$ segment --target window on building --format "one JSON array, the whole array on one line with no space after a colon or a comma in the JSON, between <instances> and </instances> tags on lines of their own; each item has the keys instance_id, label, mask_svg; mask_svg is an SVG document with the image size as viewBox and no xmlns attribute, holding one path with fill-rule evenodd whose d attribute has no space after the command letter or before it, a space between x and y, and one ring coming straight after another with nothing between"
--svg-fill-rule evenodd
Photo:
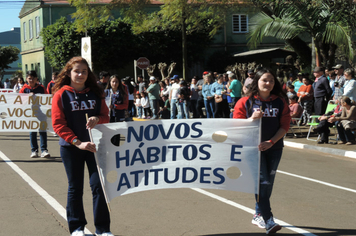
<instances>
[{"instance_id":1,"label":"window on building","mask_svg":"<svg viewBox=\"0 0 356 236\"><path fill-rule=\"evenodd\" d=\"M28 69L28 65L26 63L25 65L25 75L27 73Z\"/></svg>"},{"instance_id":2,"label":"window on building","mask_svg":"<svg viewBox=\"0 0 356 236\"><path fill-rule=\"evenodd\" d=\"M32 40L33 38L33 21L31 18L29 21L29 40Z\"/></svg>"},{"instance_id":3,"label":"window on building","mask_svg":"<svg viewBox=\"0 0 356 236\"><path fill-rule=\"evenodd\" d=\"M238 14L236 14L232 16L232 21L233 33L247 33L248 31L248 15Z\"/></svg>"},{"instance_id":4,"label":"window on building","mask_svg":"<svg viewBox=\"0 0 356 236\"><path fill-rule=\"evenodd\" d=\"M27 33L26 26L26 22L23 22L23 32L24 42L28 41L27 40Z\"/></svg>"},{"instance_id":5,"label":"window on building","mask_svg":"<svg viewBox=\"0 0 356 236\"><path fill-rule=\"evenodd\" d=\"M35 17L36 31L36 37L38 38L40 34L40 21L38 16L36 17Z\"/></svg>"}]
</instances>

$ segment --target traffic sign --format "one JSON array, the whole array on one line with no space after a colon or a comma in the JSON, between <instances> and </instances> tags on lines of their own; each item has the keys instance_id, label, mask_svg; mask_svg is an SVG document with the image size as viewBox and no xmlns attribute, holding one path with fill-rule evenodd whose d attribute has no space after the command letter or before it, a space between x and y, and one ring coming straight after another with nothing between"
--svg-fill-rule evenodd
<instances>
[{"instance_id":1,"label":"traffic sign","mask_svg":"<svg viewBox=\"0 0 356 236\"><path fill-rule=\"evenodd\" d=\"M145 69L150 65L150 61L145 57L140 57L137 61L137 67L141 69Z\"/></svg>"}]
</instances>

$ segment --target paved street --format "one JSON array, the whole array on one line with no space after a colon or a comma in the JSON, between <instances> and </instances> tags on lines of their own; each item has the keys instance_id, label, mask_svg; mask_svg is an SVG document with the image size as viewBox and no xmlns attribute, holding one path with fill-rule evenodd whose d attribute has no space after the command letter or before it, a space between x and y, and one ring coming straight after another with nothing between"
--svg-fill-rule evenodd
<instances>
[{"instance_id":1,"label":"paved street","mask_svg":"<svg viewBox=\"0 0 356 236\"><path fill-rule=\"evenodd\" d=\"M274 215L284 227L277 235L356 235L356 221L354 215L356 211L356 180L355 176L356 160L351 158L322 153L317 151L304 149L302 150L286 147L282 159L276 179L272 200L272 207ZM254 202L254 195L230 191L189 189L150 191L126 195L115 199L111 202L112 230L115 235L140 236L212 235L221 236L250 235L265 235L265 231L251 224ZM59 157L58 138L49 134L49 151L56 159L30 158L29 138L27 133L0 133L0 184L1 188L0 197L0 235L22 236L49 235L69 235L68 227L64 218L66 201L67 183L64 168ZM88 224L86 234L90 235L96 231L93 224L90 187L86 178L84 201Z\"/></svg>"}]
</instances>

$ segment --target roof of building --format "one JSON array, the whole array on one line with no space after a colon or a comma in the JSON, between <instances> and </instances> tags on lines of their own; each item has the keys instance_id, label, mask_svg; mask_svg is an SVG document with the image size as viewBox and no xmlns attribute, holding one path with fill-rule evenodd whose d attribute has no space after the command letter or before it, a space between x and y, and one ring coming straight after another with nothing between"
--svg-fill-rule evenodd
<instances>
[{"instance_id":1,"label":"roof of building","mask_svg":"<svg viewBox=\"0 0 356 236\"><path fill-rule=\"evenodd\" d=\"M12 29L13 30L2 32L0 34L0 45L6 44L9 45L20 44L21 42L20 27L16 27Z\"/></svg>"},{"instance_id":2,"label":"roof of building","mask_svg":"<svg viewBox=\"0 0 356 236\"><path fill-rule=\"evenodd\" d=\"M293 51L288 50L279 48L270 48L268 49L264 49L252 50L240 53L233 54L234 57L241 57L248 58L252 58L257 56L259 58L273 58L273 57L277 58L281 57L281 58L285 57L289 55L295 55L297 54Z\"/></svg>"},{"instance_id":3,"label":"roof of building","mask_svg":"<svg viewBox=\"0 0 356 236\"><path fill-rule=\"evenodd\" d=\"M26 0L19 14L20 16L33 9L40 6L47 6L52 5L50 6L63 5L69 5L69 2L66 0ZM108 4L113 1L111 0L100 0L98 1L91 4ZM157 0L151 0L150 3L150 4L157 5L162 5L163 3L163 1Z\"/></svg>"}]
</instances>

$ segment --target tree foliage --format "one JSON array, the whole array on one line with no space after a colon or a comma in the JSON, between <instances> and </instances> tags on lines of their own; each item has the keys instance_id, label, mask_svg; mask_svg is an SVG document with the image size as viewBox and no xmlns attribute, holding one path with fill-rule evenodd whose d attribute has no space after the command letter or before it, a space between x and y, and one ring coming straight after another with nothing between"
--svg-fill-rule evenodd
<instances>
[{"instance_id":1,"label":"tree foliage","mask_svg":"<svg viewBox=\"0 0 356 236\"><path fill-rule=\"evenodd\" d=\"M141 34L147 32L155 32L164 34L169 31L180 32L181 44L181 50L183 77L185 78L186 70L189 64L188 51L190 36L194 34L208 33L208 37L212 38L218 31L225 22L226 12L232 9L233 6L237 6L239 2L223 0L216 1L212 0L162 0L162 5L158 11L149 11L147 7L151 2L148 0L112 0L110 5L95 5L93 0L71 0L70 2L77 8L77 12L72 16L76 17L76 24L81 25L90 23L95 25L96 19L110 17L109 13L109 9L116 7L120 8L126 22L131 23L134 34ZM89 3L98 9L92 14L86 14L85 12ZM84 29L80 25L77 29Z\"/></svg>"},{"instance_id":2,"label":"tree foliage","mask_svg":"<svg viewBox=\"0 0 356 236\"><path fill-rule=\"evenodd\" d=\"M261 8L262 12L254 17L251 21L249 40L249 45L255 47L262 41L264 37L270 36L286 40L295 50L307 65L311 65L311 50L305 41L303 41L301 35L307 36L314 41L317 55L321 65L329 66L334 64L336 48L339 48L347 58L353 59L352 34L352 30L355 26L356 22L355 18L356 6L352 1L330 0L309 0L291 1L287 0L267 1L251 0L255 5Z\"/></svg>"},{"instance_id":3,"label":"tree foliage","mask_svg":"<svg viewBox=\"0 0 356 236\"><path fill-rule=\"evenodd\" d=\"M8 65L18 60L18 54L20 53L20 49L19 49L16 47L9 45L11 46L0 46L0 77L2 80L5 70L10 68L12 68Z\"/></svg>"},{"instance_id":4,"label":"tree foliage","mask_svg":"<svg viewBox=\"0 0 356 236\"><path fill-rule=\"evenodd\" d=\"M178 31L167 30L155 32L143 32L139 34L134 34L130 25L122 20L118 19L113 21L107 21L100 24L96 27L89 28L87 32L91 36L92 48L92 57L93 67L95 71L108 70L116 70L124 67L129 63L138 58L144 56L148 57L152 63L176 61L181 57L181 52L180 48L181 42ZM80 55L80 50L81 38L85 33L77 33L75 24L69 22L63 17L54 24L47 27L42 30L43 43L45 47L45 55L52 66L57 69L61 69L70 58L74 56ZM202 52L210 42L207 31L201 31L188 36L189 40L188 46L190 53L188 58L190 63L195 60L199 60Z\"/></svg>"}]
</instances>

